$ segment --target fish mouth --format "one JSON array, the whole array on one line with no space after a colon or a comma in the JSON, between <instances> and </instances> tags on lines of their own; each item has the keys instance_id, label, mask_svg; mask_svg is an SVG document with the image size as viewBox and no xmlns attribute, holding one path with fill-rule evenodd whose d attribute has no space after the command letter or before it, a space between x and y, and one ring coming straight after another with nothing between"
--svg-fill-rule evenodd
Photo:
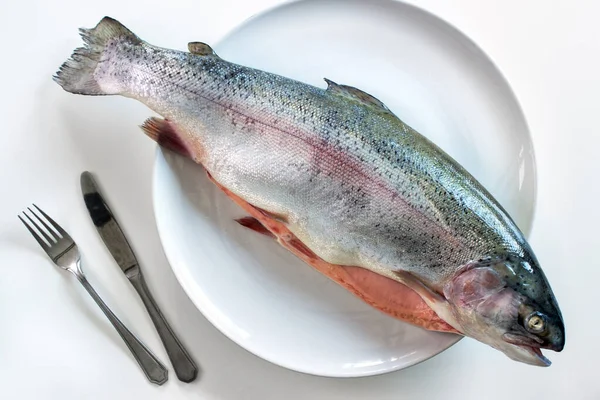
<instances>
[{"instance_id":1,"label":"fish mouth","mask_svg":"<svg viewBox=\"0 0 600 400\"><path fill-rule=\"evenodd\" d=\"M540 347L535 347L531 346L521 345L520 347L524 350L526 351L534 357L540 362L535 364L535 365L546 366L550 366L551 362L548 358L543 355Z\"/></svg>"},{"instance_id":2,"label":"fish mouth","mask_svg":"<svg viewBox=\"0 0 600 400\"><path fill-rule=\"evenodd\" d=\"M505 333L502 338L507 343L513 345L516 350L514 356L508 355L512 358L533 365L546 367L551 365L551 361L543 355L541 349L546 347L542 345L542 340L535 336L525 335L521 333L512 332L510 333Z\"/></svg>"}]
</instances>

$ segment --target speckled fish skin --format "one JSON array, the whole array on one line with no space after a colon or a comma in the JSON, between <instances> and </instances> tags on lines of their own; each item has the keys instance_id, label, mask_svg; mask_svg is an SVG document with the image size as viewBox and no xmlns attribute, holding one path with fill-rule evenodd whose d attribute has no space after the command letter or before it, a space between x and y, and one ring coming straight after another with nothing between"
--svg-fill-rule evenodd
<instances>
[{"instance_id":1,"label":"speckled fish skin","mask_svg":"<svg viewBox=\"0 0 600 400\"><path fill-rule=\"evenodd\" d=\"M195 54L156 47L142 41L116 21L106 17L95 29L81 31L87 46L79 50L62 66L55 79L68 92L91 95L116 94L139 100L171 122L175 126L186 151L195 161L202 164L219 183L254 206L278 216L308 248L329 263L362 267L406 284L418 292L439 315L459 331L498 348L514 359L536 365L549 365L538 348L561 350L564 345L564 326L558 304L529 244L505 210L467 171L434 144L401 121L378 100L361 91L329 82L326 90L269 73L224 61L201 43L189 44Z\"/></svg>"}]
</instances>

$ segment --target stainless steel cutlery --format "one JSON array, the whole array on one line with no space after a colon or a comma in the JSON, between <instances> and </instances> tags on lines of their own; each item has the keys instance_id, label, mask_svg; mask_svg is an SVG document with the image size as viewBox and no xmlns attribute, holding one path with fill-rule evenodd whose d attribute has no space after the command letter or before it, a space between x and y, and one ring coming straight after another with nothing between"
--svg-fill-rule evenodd
<instances>
[{"instance_id":1,"label":"stainless steel cutlery","mask_svg":"<svg viewBox=\"0 0 600 400\"><path fill-rule=\"evenodd\" d=\"M86 278L81 267L81 257L77 245L68 233L49 216L37 206L33 205L35 209L27 208L29 212L23 211L19 218L54 263L59 267L73 274L84 287L102 310L122 338L147 377L153 383L161 385L168 380L168 372L166 368L146 346L118 319L93 288Z\"/></svg>"},{"instance_id":2,"label":"stainless steel cutlery","mask_svg":"<svg viewBox=\"0 0 600 400\"><path fill-rule=\"evenodd\" d=\"M138 293L146 308L155 326L170 359L178 379L184 382L190 382L196 379L198 369L188 353L175 334L157 305L147 286L139 264L125 236L113 214L104 199L91 173L85 171L81 176L81 188L85 203L91 218L101 238L124 274Z\"/></svg>"},{"instance_id":3,"label":"stainless steel cutlery","mask_svg":"<svg viewBox=\"0 0 600 400\"><path fill-rule=\"evenodd\" d=\"M80 181L83 198L91 219L104 243L124 274L138 293L152 320L170 359L178 379L187 383L194 381L198 374L198 368L168 323L149 290L136 257L116 219L104 199L91 173L83 171ZM34 204L33 209L29 207L18 216L21 221L54 263L59 267L73 274L89 293L110 321L126 344L148 379L154 384L163 385L168 379L168 370L157 358L116 316L99 296L85 277L81 267L81 256L77 245L70 235L48 215Z\"/></svg>"}]
</instances>

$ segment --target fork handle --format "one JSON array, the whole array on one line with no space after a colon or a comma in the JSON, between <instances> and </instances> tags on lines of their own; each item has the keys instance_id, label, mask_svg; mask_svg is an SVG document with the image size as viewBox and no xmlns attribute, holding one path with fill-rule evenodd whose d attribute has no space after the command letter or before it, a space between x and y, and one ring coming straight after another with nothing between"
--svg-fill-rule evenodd
<instances>
[{"instance_id":1,"label":"fork handle","mask_svg":"<svg viewBox=\"0 0 600 400\"><path fill-rule=\"evenodd\" d=\"M141 272L138 267L136 274L128 275L129 280L136 290L141 298L155 326L170 359L178 379L187 383L194 381L198 375L198 370L194 362L175 334L163 315L150 292L148 288Z\"/></svg>"},{"instance_id":2,"label":"fork handle","mask_svg":"<svg viewBox=\"0 0 600 400\"><path fill-rule=\"evenodd\" d=\"M153 383L159 385L164 384L168 378L168 370L136 336L130 331L124 325L115 315L100 297L82 273L76 273L77 278L102 310L122 338L147 377Z\"/></svg>"}]
</instances>

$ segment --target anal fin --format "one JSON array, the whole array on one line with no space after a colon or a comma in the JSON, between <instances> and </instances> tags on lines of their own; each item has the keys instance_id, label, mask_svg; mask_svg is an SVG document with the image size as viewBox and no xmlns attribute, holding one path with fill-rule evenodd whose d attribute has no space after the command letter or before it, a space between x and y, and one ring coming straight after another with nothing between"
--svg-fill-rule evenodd
<instances>
[{"instance_id":1,"label":"anal fin","mask_svg":"<svg viewBox=\"0 0 600 400\"><path fill-rule=\"evenodd\" d=\"M161 146L167 149L178 153L184 156L188 157L192 156L191 152L183 140L181 135L174 124L168 120L154 117L151 117L144 122L141 127L145 134L155 141Z\"/></svg>"}]
</instances>

